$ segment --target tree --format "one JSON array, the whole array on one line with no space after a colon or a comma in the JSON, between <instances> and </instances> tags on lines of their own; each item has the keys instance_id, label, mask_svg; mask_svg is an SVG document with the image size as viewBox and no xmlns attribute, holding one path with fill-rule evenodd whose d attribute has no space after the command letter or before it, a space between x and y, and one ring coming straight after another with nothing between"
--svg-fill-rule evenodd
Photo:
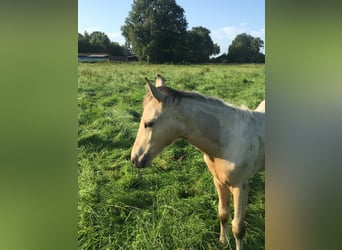
<instances>
[{"instance_id":1,"label":"tree","mask_svg":"<svg viewBox=\"0 0 342 250\"><path fill-rule=\"evenodd\" d=\"M264 62L265 60L264 55L260 52L260 48L264 47L264 42L259 38L255 38L252 36L245 33L243 33L236 36L232 43L229 47L228 52L228 62L235 63L243 63Z\"/></svg>"},{"instance_id":2,"label":"tree","mask_svg":"<svg viewBox=\"0 0 342 250\"><path fill-rule=\"evenodd\" d=\"M103 32L97 31L95 31L91 33L89 39L89 43L93 46L93 50L92 52L102 53L106 53L108 51L110 44L110 40L107 35Z\"/></svg>"},{"instance_id":3,"label":"tree","mask_svg":"<svg viewBox=\"0 0 342 250\"><path fill-rule=\"evenodd\" d=\"M89 36L87 32L86 31L84 35L83 35L79 33L78 34L78 52L81 53L86 53L90 51L92 51L92 46L89 42Z\"/></svg>"},{"instance_id":4,"label":"tree","mask_svg":"<svg viewBox=\"0 0 342 250\"><path fill-rule=\"evenodd\" d=\"M120 56L128 55L129 53L125 48L121 46L116 42L111 42L109 45L107 52L111 55Z\"/></svg>"},{"instance_id":5,"label":"tree","mask_svg":"<svg viewBox=\"0 0 342 250\"><path fill-rule=\"evenodd\" d=\"M85 30L84 35L78 33L78 52L81 53L107 53L111 55L118 56L123 56L128 55L130 54L128 50L124 46L120 46L117 42L111 42L106 34L102 32L98 31L96 31L90 34L90 36Z\"/></svg>"},{"instance_id":6,"label":"tree","mask_svg":"<svg viewBox=\"0 0 342 250\"><path fill-rule=\"evenodd\" d=\"M220 49L218 45L213 43L213 42L210 36L210 32L211 31L206 28L199 26L201 27L195 27L191 29L191 30L187 32L187 56L186 61L199 63L204 62L208 62L209 60L210 55L214 55L219 53Z\"/></svg>"},{"instance_id":7,"label":"tree","mask_svg":"<svg viewBox=\"0 0 342 250\"><path fill-rule=\"evenodd\" d=\"M174 0L135 0L132 5L132 9L125 21L125 23L121 28L123 36L126 38L126 43L129 45L140 60L144 61L148 60L155 63L166 62L179 62L184 59L185 45L185 37L187 26L187 22L185 18L184 11Z\"/></svg>"}]
</instances>

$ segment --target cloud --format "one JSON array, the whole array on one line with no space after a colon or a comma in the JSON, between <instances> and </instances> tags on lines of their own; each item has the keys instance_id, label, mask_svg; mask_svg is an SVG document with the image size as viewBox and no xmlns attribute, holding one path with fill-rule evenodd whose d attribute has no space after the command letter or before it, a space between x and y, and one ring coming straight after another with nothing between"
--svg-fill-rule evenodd
<instances>
[{"instance_id":1,"label":"cloud","mask_svg":"<svg viewBox=\"0 0 342 250\"><path fill-rule=\"evenodd\" d=\"M263 41L265 37L265 29L263 28L257 31L251 31L251 33L250 33L252 36L261 38Z\"/></svg>"},{"instance_id":2,"label":"cloud","mask_svg":"<svg viewBox=\"0 0 342 250\"><path fill-rule=\"evenodd\" d=\"M241 23L240 25L236 26L227 26L216 29L211 31L211 37L214 43L217 43L220 47L220 54L228 52L228 48L229 46L238 34L245 33L252 35L254 37L258 37L264 41L265 43L265 30L266 29L262 28L258 30L253 30L249 28L247 23ZM264 52L264 48L262 48L260 52Z\"/></svg>"}]
</instances>

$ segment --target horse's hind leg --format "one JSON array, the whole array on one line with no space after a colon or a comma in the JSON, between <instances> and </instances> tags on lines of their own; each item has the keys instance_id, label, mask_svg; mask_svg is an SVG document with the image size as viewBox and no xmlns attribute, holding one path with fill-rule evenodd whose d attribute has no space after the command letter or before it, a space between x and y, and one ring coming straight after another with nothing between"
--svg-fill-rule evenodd
<instances>
[{"instance_id":1,"label":"horse's hind leg","mask_svg":"<svg viewBox=\"0 0 342 250\"><path fill-rule=\"evenodd\" d=\"M244 221L245 217L245 212L247 204L249 188L249 184L248 181L247 181L235 186L230 188L233 194L234 206L234 217L232 221L232 229L236 244L236 250L242 250L242 243L245 233L245 225Z\"/></svg>"},{"instance_id":2,"label":"horse's hind leg","mask_svg":"<svg viewBox=\"0 0 342 250\"><path fill-rule=\"evenodd\" d=\"M227 185L224 184L218 180L214 177L214 181L217 191L219 199L218 210L220 222L220 243L223 244L228 240L228 229L227 223L228 225L229 211L230 191Z\"/></svg>"}]
</instances>

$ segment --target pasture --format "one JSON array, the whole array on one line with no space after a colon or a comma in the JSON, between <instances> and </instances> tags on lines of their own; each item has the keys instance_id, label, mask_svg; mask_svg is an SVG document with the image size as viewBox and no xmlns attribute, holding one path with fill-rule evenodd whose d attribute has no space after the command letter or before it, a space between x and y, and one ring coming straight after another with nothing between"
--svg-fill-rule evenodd
<instances>
[{"instance_id":1,"label":"pasture","mask_svg":"<svg viewBox=\"0 0 342 250\"><path fill-rule=\"evenodd\" d=\"M220 227L217 211L218 200L212 177L203 160L203 155L184 140L179 140L164 150L154 161L151 167L143 169L135 169L130 162L130 152L139 126L143 97L146 92L144 77L154 80L157 74L161 74L165 79L168 86L181 90L196 91L206 95L215 96L237 106L243 105L253 109L265 98L265 65L153 65L102 63L91 64L79 63L78 72L78 104L79 108L78 145L78 183L79 187L78 204L78 249L221 249L218 243ZM244 241L244 249L264 249L264 173L260 172L252 180L246 215L247 232ZM230 238L226 249L234 249L235 245L229 224Z\"/></svg>"}]
</instances>

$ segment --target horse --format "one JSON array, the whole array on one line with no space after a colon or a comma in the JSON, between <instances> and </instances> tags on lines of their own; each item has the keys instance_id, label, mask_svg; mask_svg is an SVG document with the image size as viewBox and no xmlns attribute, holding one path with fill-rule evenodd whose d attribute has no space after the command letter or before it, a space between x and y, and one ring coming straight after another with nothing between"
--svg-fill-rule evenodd
<instances>
[{"instance_id":1,"label":"horse","mask_svg":"<svg viewBox=\"0 0 342 250\"><path fill-rule=\"evenodd\" d=\"M208 97L196 92L179 91L166 86L163 78L158 74L154 86L146 77L147 87L147 93L143 100L143 111L137 135L131 151L131 162L135 167L140 168L150 166L153 159L168 145L178 138L183 138L198 149L204 154L204 160L213 178L219 199L218 206L218 215L220 222L220 235L219 242L223 245L228 241L228 225L230 192L233 196L234 208L234 216L231 223L236 245L236 250L242 250L242 243L246 230L244 221L249 189L249 180L257 171L265 169L265 101L261 102L256 110L250 110L242 109L226 103L216 97Z\"/></svg>"}]
</instances>

